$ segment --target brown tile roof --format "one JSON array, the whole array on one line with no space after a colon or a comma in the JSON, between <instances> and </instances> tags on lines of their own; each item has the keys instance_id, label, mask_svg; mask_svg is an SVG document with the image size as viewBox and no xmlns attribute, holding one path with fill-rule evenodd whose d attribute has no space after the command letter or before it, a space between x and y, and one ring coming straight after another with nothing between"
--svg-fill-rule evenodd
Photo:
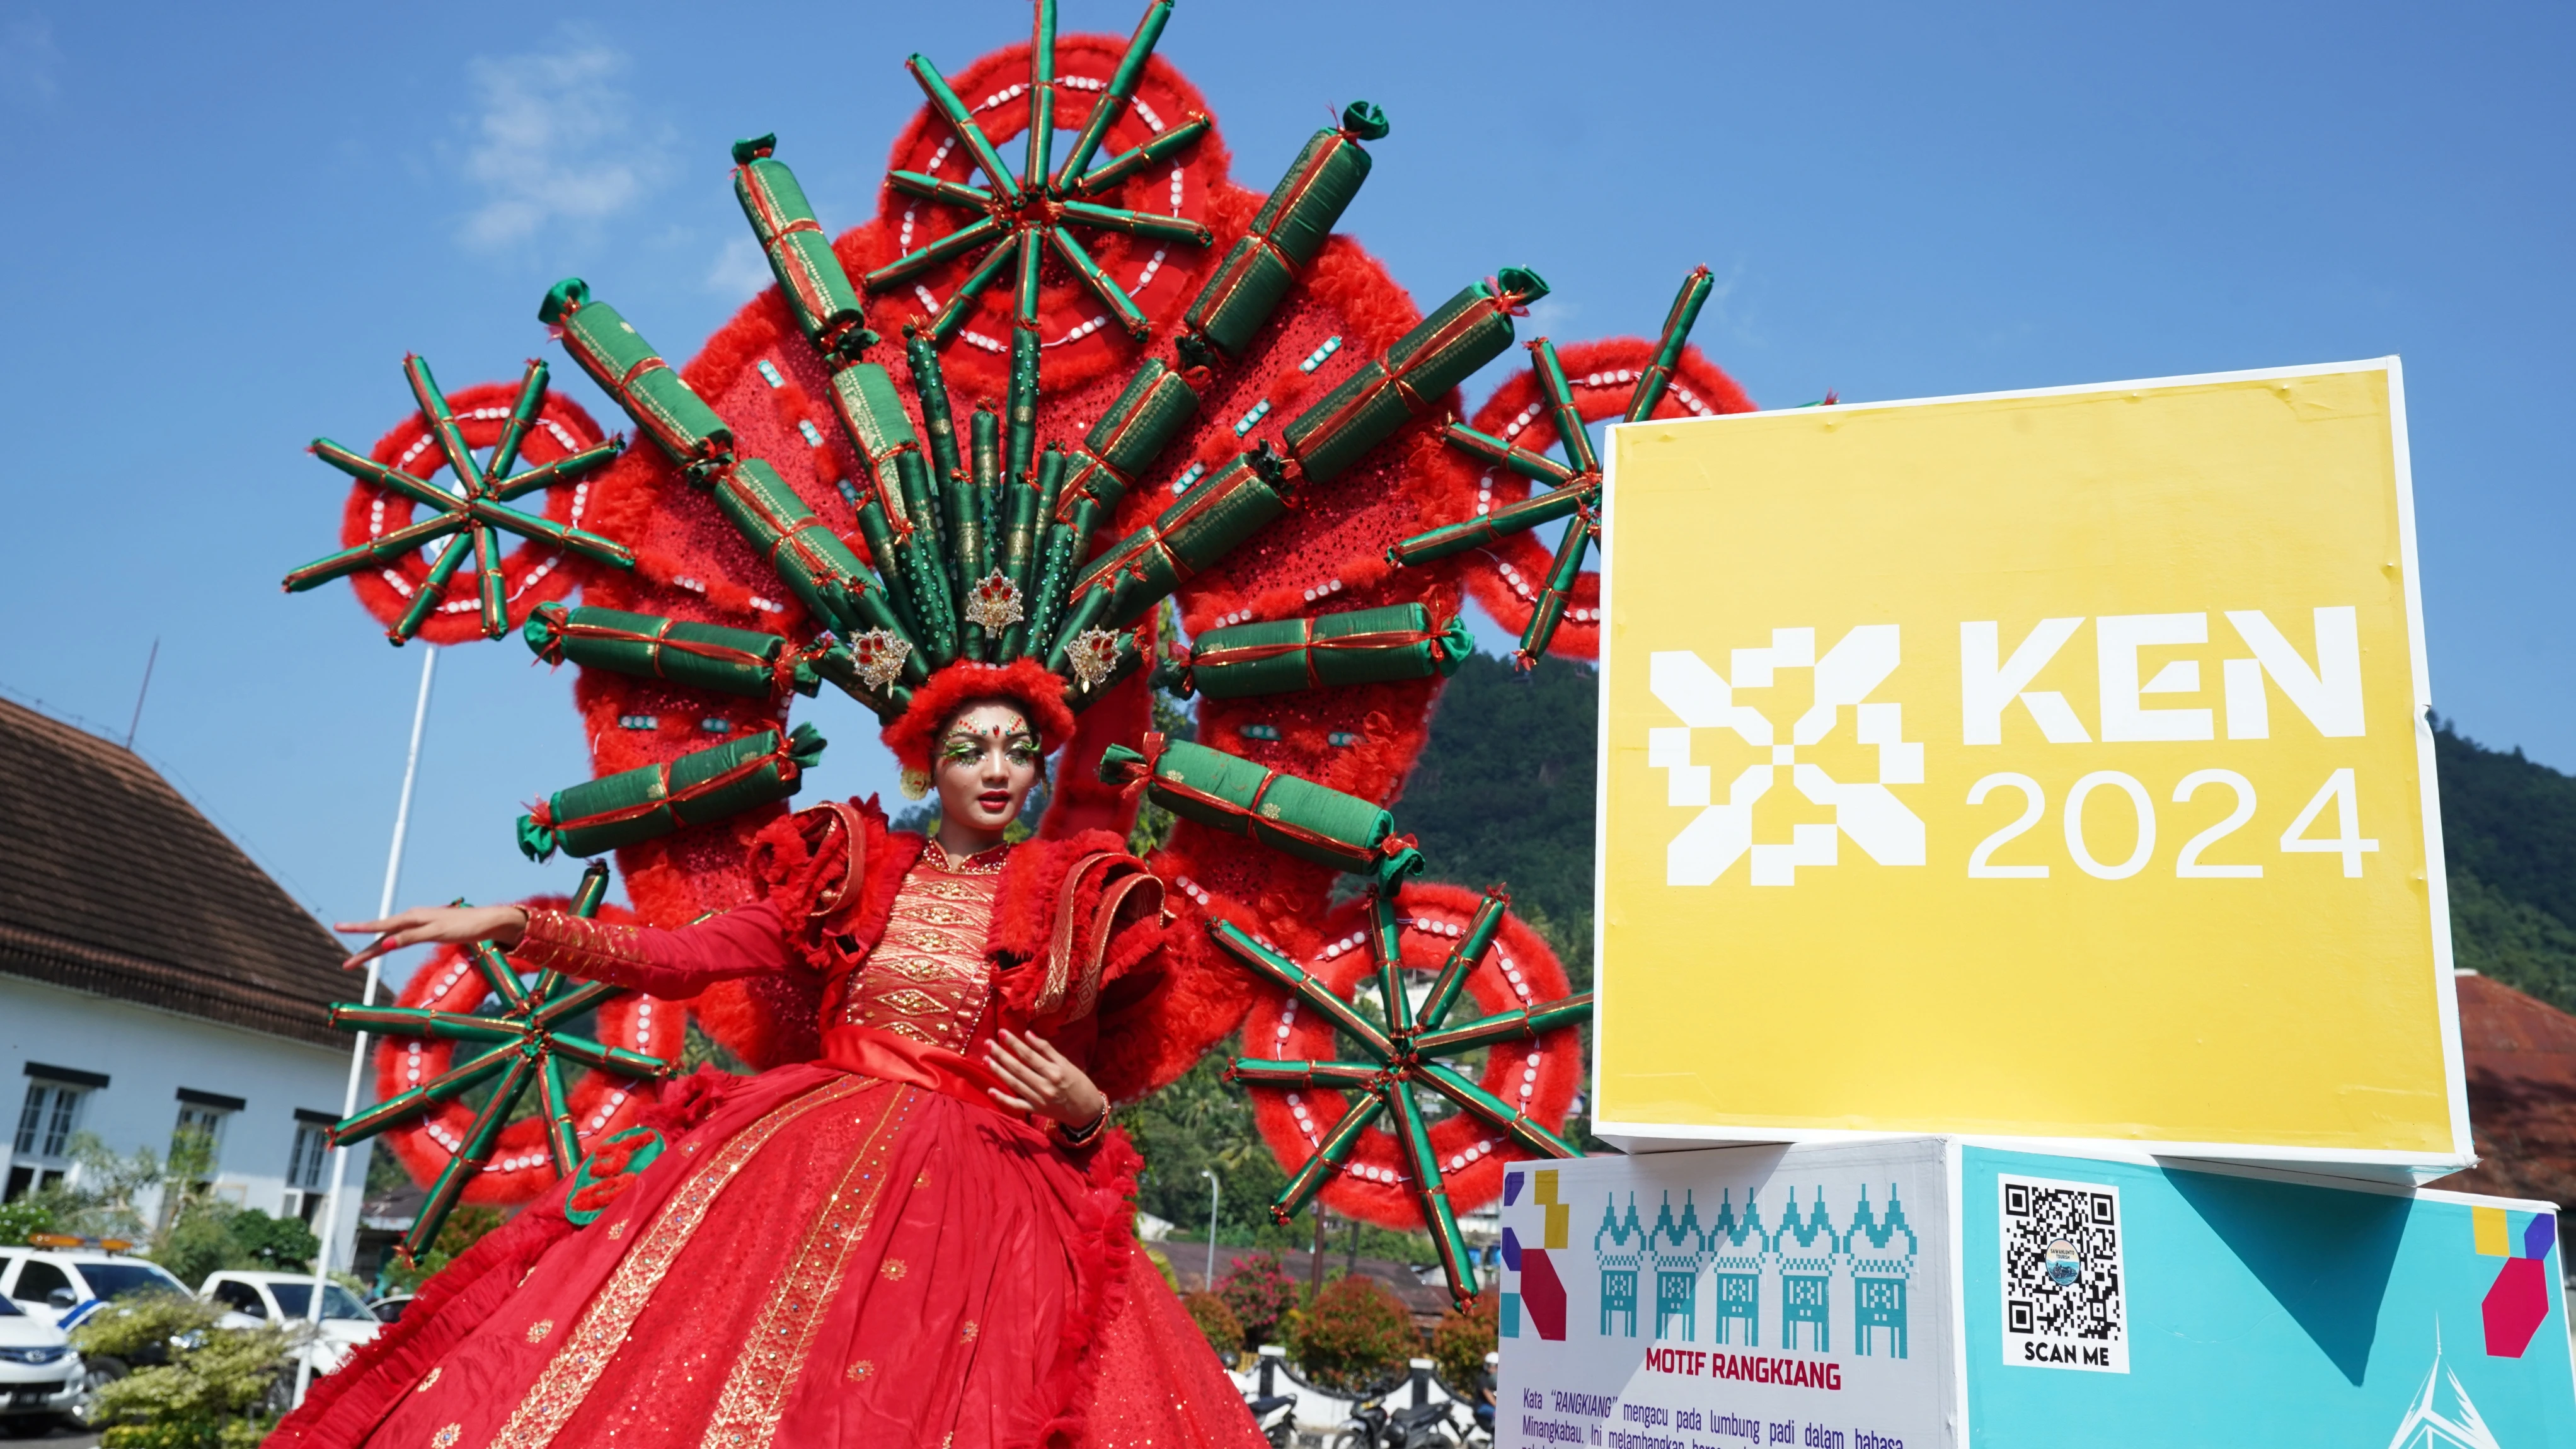
<instances>
[{"instance_id":1,"label":"brown tile roof","mask_svg":"<svg viewBox=\"0 0 2576 1449\"><path fill-rule=\"evenodd\" d=\"M2476 1148L2482 1160L2478 1168L2438 1180L2436 1187L2548 1200L2564 1208L2576 1207L2576 1018L2484 976L2463 975L2456 979L2469 1101Z\"/></svg>"},{"instance_id":2,"label":"brown tile roof","mask_svg":"<svg viewBox=\"0 0 2576 1449\"><path fill-rule=\"evenodd\" d=\"M356 995L337 966L344 954L336 939L151 767L125 749L30 709L0 698L0 972L304 1041L337 1045L348 1039L328 1025L327 1005Z\"/></svg>"}]
</instances>

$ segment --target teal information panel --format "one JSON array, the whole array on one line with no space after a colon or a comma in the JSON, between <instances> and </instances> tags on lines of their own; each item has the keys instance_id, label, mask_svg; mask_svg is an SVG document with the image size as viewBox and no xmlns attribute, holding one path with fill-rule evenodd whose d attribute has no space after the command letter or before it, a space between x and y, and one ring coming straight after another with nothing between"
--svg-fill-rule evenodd
<instances>
[{"instance_id":1,"label":"teal information panel","mask_svg":"<svg viewBox=\"0 0 2576 1449\"><path fill-rule=\"evenodd\" d=\"M2003 1151L1964 1146L1959 1194L1969 1444L1988 1449L2086 1444L2111 1449L2195 1443L2280 1443L2497 1448L2576 1445L2576 1397L2555 1216L2527 1205L2437 1192L2377 1191L2123 1161Z\"/></svg>"}]
</instances>

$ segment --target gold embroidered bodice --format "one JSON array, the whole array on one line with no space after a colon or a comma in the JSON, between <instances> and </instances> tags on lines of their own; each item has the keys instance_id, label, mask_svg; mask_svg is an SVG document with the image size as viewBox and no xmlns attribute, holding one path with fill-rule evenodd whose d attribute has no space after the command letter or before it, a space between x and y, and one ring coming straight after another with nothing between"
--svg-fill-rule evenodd
<instances>
[{"instance_id":1,"label":"gold embroidered bodice","mask_svg":"<svg viewBox=\"0 0 2576 1449\"><path fill-rule=\"evenodd\" d=\"M839 1019L954 1050L962 1050L974 1039L990 997L990 964L984 955L996 891L1009 847L1000 847L952 864L935 842L925 842L921 856L899 886L883 938L854 977Z\"/></svg>"}]
</instances>

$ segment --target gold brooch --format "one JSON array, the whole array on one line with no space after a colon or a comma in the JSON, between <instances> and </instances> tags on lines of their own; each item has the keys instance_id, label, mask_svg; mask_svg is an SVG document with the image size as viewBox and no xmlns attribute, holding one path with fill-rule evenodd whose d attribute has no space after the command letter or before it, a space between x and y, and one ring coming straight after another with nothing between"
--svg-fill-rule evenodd
<instances>
[{"instance_id":1,"label":"gold brooch","mask_svg":"<svg viewBox=\"0 0 2576 1449\"><path fill-rule=\"evenodd\" d=\"M905 661L911 651L912 645L887 628L876 628L859 633L849 639L847 646L857 672L870 688L882 689L900 675Z\"/></svg>"},{"instance_id":2,"label":"gold brooch","mask_svg":"<svg viewBox=\"0 0 2576 1449\"><path fill-rule=\"evenodd\" d=\"M1025 619L1020 588L998 568L972 586L964 615L968 621L982 627L989 636L998 637L1007 626Z\"/></svg>"},{"instance_id":3,"label":"gold brooch","mask_svg":"<svg viewBox=\"0 0 2576 1449\"><path fill-rule=\"evenodd\" d=\"M1119 662L1126 635L1095 627L1084 631L1073 640L1068 650L1068 663L1080 688L1087 692L1099 686L1112 673Z\"/></svg>"}]
</instances>

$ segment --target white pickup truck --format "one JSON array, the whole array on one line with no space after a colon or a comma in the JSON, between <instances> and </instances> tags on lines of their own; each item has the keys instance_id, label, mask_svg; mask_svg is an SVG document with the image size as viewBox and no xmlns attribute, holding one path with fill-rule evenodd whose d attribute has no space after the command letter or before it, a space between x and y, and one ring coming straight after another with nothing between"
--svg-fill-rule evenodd
<instances>
[{"instance_id":1,"label":"white pickup truck","mask_svg":"<svg viewBox=\"0 0 2576 1449\"><path fill-rule=\"evenodd\" d=\"M222 1270L207 1277L197 1296L227 1310L216 1326L235 1329L281 1324L296 1341L303 1342L313 1287L312 1275L270 1271ZM382 1333L383 1325L357 1296L337 1284L326 1284L318 1333L310 1342L309 1352L315 1374L326 1374L344 1365L360 1346Z\"/></svg>"}]
</instances>

